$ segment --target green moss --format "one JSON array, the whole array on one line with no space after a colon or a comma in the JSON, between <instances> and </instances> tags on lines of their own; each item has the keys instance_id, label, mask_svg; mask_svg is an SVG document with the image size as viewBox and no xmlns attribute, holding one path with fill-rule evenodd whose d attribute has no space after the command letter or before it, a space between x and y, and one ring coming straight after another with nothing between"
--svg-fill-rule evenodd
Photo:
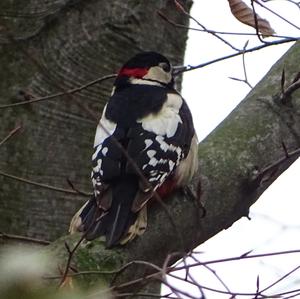
<instances>
[{"instance_id":1,"label":"green moss","mask_svg":"<svg viewBox=\"0 0 300 299\"><path fill-rule=\"evenodd\" d=\"M117 271L126 261L126 257L123 251L117 249L111 250L105 249L104 242L98 239L87 243L84 242L80 245L75 254L72 263L78 271L95 271L104 272L103 274L99 273L93 274L79 275L74 278L74 282L78 284L83 288L87 288L101 284L104 286L108 286L114 275L114 271ZM68 254L65 245L65 241L71 249L76 245L80 238L80 234L75 234L60 238L47 247L48 252L58 263L63 270L68 258Z\"/></svg>"}]
</instances>

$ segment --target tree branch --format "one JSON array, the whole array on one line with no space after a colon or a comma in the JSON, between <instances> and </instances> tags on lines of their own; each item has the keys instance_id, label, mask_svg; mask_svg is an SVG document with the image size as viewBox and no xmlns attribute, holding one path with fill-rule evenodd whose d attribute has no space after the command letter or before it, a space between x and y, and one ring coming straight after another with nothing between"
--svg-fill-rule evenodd
<instances>
[{"instance_id":1,"label":"tree branch","mask_svg":"<svg viewBox=\"0 0 300 299\"><path fill-rule=\"evenodd\" d=\"M23 95L25 99L25 101L23 101L15 103L2 105L1 104L0 109L10 108L19 106L26 105L43 101L55 99L66 95L71 95L80 92L85 89L89 87L102 82L116 77L116 74L111 74L96 79L87 83L76 88L73 88L66 91L60 92L46 96L42 97L36 98L32 95L27 95L25 92Z\"/></svg>"},{"instance_id":2,"label":"tree branch","mask_svg":"<svg viewBox=\"0 0 300 299\"><path fill-rule=\"evenodd\" d=\"M64 193L76 195L80 195L90 197L91 195L91 193L75 190L66 189L46 184L40 183L24 178L13 175L0 170L0 176L1 176L19 181L20 182L36 186L42 188L51 190Z\"/></svg>"}]
</instances>

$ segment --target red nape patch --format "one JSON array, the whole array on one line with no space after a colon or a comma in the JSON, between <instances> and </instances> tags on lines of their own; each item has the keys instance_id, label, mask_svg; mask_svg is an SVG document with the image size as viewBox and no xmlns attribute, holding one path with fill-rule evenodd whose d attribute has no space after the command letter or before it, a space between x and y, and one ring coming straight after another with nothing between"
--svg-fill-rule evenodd
<instances>
[{"instance_id":1,"label":"red nape patch","mask_svg":"<svg viewBox=\"0 0 300 299\"><path fill-rule=\"evenodd\" d=\"M177 189L177 184L175 179L173 178L175 177L172 177L168 179L157 189L157 192L161 198L167 197L169 195L176 189Z\"/></svg>"},{"instance_id":2,"label":"red nape patch","mask_svg":"<svg viewBox=\"0 0 300 299\"><path fill-rule=\"evenodd\" d=\"M126 76L130 77L141 78L147 74L148 70L148 68L122 68L119 72L118 76Z\"/></svg>"}]
</instances>

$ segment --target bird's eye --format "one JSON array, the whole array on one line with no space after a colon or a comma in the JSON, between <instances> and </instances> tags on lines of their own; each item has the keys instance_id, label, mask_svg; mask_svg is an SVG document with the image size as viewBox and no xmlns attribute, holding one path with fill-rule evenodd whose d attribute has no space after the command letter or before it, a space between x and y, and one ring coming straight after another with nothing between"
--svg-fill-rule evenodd
<instances>
[{"instance_id":1,"label":"bird's eye","mask_svg":"<svg viewBox=\"0 0 300 299\"><path fill-rule=\"evenodd\" d=\"M171 68L170 64L163 62L158 65L166 72L170 72Z\"/></svg>"}]
</instances>

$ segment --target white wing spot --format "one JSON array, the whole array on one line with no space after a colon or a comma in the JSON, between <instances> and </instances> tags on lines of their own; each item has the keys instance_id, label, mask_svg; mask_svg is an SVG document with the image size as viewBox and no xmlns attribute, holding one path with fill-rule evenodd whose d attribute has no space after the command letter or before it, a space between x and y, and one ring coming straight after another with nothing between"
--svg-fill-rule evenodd
<instances>
[{"instance_id":1,"label":"white wing spot","mask_svg":"<svg viewBox=\"0 0 300 299\"><path fill-rule=\"evenodd\" d=\"M147 154L149 158L155 157L153 156L157 153L156 152L155 150L151 150L147 151Z\"/></svg>"},{"instance_id":2,"label":"white wing spot","mask_svg":"<svg viewBox=\"0 0 300 299\"><path fill-rule=\"evenodd\" d=\"M102 176L103 174L103 170L101 170L102 163L102 159L98 159L97 162L97 166L94 167L93 170L94 173L98 173Z\"/></svg>"},{"instance_id":3,"label":"white wing spot","mask_svg":"<svg viewBox=\"0 0 300 299\"><path fill-rule=\"evenodd\" d=\"M169 162L170 173L172 171L175 165L175 163L171 160L167 161Z\"/></svg>"},{"instance_id":4,"label":"white wing spot","mask_svg":"<svg viewBox=\"0 0 300 299\"><path fill-rule=\"evenodd\" d=\"M104 155L105 157L108 151L108 148L106 147L105 146L102 150L103 157Z\"/></svg>"},{"instance_id":5,"label":"white wing spot","mask_svg":"<svg viewBox=\"0 0 300 299\"><path fill-rule=\"evenodd\" d=\"M164 140L163 136L156 136L156 140L160 145L160 149L164 151L165 152L167 152L169 149L170 145L164 141Z\"/></svg>"},{"instance_id":6,"label":"white wing spot","mask_svg":"<svg viewBox=\"0 0 300 299\"><path fill-rule=\"evenodd\" d=\"M154 157L152 157L149 162L149 165L154 166L156 166L159 161Z\"/></svg>"},{"instance_id":7,"label":"white wing spot","mask_svg":"<svg viewBox=\"0 0 300 299\"><path fill-rule=\"evenodd\" d=\"M169 173L164 173L160 178L160 184L162 184L165 180L168 174Z\"/></svg>"},{"instance_id":8,"label":"white wing spot","mask_svg":"<svg viewBox=\"0 0 300 299\"><path fill-rule=\"evenodd\" d=\"M95 160L97 157L99 153L102 148L102 146L100 143L99 145L95 147L95 150L92 156L92 160Z\"/></svg>"},{"instance_id":9,"label":"white wing spot","mask_svg":"<svg viewBox=\"0 0 300 299\"><path fill-rule=\"evenodd\" d=\"M154 142L150 139L145 139L144 143L145 141L145 146L144 150L150 147L153 143Z\"/></svg>"},{"instance_id":10,"label":"white wing spot","mask_svg":"<svg viewBox=\"0 0 300 299\"><path fill-rule=\"evenodd\" d=\"M96 185L96 181L93 177L92 179L92 183L94 187Z\"/></svg>"}]
</instances>

